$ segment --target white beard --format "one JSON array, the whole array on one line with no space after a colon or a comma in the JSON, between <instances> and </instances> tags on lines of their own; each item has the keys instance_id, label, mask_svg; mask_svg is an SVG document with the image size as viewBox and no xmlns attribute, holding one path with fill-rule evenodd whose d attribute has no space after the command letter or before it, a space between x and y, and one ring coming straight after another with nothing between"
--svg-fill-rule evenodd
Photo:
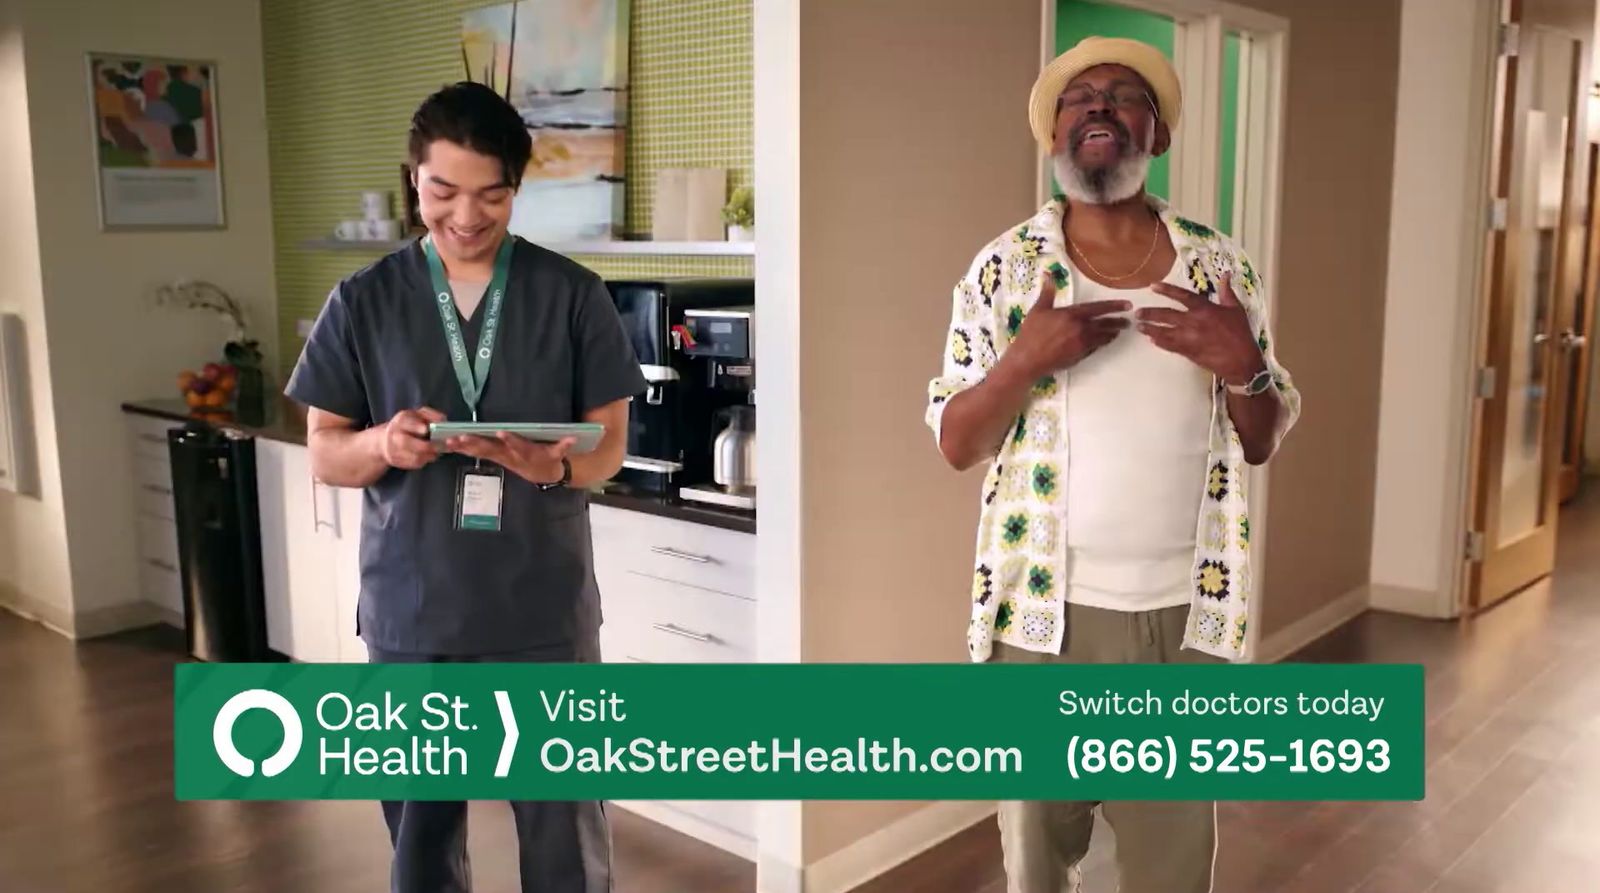
<instances>
[{"instance_id":1,"label":"white beard","mask_svg":"<svg viewBox=\"0 0 1600 893\"><path fill-rule=\"evenodd\" d=\"M1071 148L1051 157L1056 180L1067 197L1072 201L1090 204L1113 204L1133 198L1142 189L1147 178L1154 138L1152 127L1146 146L1136 149L1109 169L1085 170L1074 164Z\"/></svg>"}]
</instances>

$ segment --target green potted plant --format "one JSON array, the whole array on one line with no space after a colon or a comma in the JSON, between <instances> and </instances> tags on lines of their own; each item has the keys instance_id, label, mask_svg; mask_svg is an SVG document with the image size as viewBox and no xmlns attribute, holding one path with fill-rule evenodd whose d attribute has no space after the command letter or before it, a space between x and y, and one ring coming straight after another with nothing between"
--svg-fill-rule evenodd
<instances>
[{"instance_id":1,"label":"green potted plant","mask_svg":"<svg viewBox=\"0 0 1600 893\"><path fill-rule=\"evenodd\" d=\"M727 226L727 239L731 242L754 242L754 230L755 222L753 189L747 185L735 189L723 209L723 218Z\"/></svg>"}]
</instances>

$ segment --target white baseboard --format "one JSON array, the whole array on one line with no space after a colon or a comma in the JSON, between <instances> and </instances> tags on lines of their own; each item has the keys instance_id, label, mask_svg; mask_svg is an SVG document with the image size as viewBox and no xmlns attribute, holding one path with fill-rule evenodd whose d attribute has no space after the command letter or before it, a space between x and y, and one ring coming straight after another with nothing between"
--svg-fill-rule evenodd
<instances>
[{"instance_id":1,"label":"white baseboard","mask_svg":"<svg viewBox=\"0 0 1600 893\"><path fill-rule=\"evenodd\" d=\"M801 868L773 854L762 853L757 861L757 885L755 893L805 893L804 882L804 873Z\"/></svg>"},{"instance_id":2,"label":"white baseboard","mask_svg":"<svg viewBox=\"0 0 1600 893\"><path fill-rule=\"evenodd\" d=\"M902 864L995 813L996 805L993 801L938 801L864 837L810 866L804 874L804 893L845 893Z\"/></svg>"},{"instance_id":3,"label":"white baseboard","mask_svg":"<svg viewBox=\"0 0 1600 893\"><path fill-rule=\"evenodd\" d=\"M151 603L140 600L77 613L74 626L75 638L87 639L152 625L166 620L161 609ZM182 626L181 617L178 626Z\"/></svg>"},{"instance_id":4,"label":"white baseboard","mask_svg":"<svg viewBox=\"0 0 1600 893\"><path fill-rule=\"evenodd\" d=\"M76 640L87 639L163 622L181 630L184 626L183 616L166 607L143 601L130 602L78 613L30 597L13 587L0 583L0 607L30 621L35 622L65 637Z\"/></svg>"},{"instance_id":5,"label":"white baseboard","mask_svg":"<svg viewBox=\"0 0 1600 893\"><path fill-rule=\"evenodd\" d=\"M712 845L754 863L757 857L757 843L754 839L659 802L651 801L620 800L607 803L679 832Z\"/></svg>"},{"instance_id":6,"label":"white baseboard","mask_svg":"<svg viewBox=\"0 0 1600 893\"><path fill-rule=\"evenodd\" d=\"M1453 600L1448 593L1374 583L1369 585L1370 607L1376 610L1431 619L1451 619L1459 615L1459 607L1453 604Z\"/></svg>"},{"instance_id":7,"label":"white baseboard","mask_svg":"<svg viewBox=\"0 0 1600 893\"><path fill-rule=\"evenodd\" d=\"M75 626L73 614L64 607L44 602L30 597L20 590L7 584L0 584L0 606L27 620L38 623L67 638L74 638Z\"/></svg>"},{"instance_id":8,"label":"white baseboard","mask_svg":"<svg viewBox=\"0 0 1600 893\"><path fill-rule=\"evenodd\" d=\"M164 605L151 604L151 609L156 621L180 630L185 629L185 621L183 613L172 609Z\"/></svg>"},{"instance_id":9,"label":"white baseboard","mask_svg":"<svg viewBox=\"0 0 1600 893\"><path fill-rule=\"evenodd\" d=\"M1261 642L1256 663L1276 663L1369 609L1371 597L1369 585L1363 584L1281 630L1266 636Z\"/></svg>"}]
</instances>

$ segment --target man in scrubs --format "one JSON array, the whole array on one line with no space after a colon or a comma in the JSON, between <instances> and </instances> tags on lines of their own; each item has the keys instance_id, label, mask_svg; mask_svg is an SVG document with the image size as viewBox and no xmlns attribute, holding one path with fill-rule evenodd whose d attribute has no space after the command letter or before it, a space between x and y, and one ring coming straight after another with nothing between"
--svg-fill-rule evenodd
<instances>
[{"instance_id":1,"label":"man in scrubs","mask_svg":"<svg viewBox=\"0 0 1600 893\"><path fill-rule=\"evenodd\" d=\"M514 197L531 155L531 139L517 111L485 85L462 83L442 89L420 105L411 122L409 152L427 235L344 280L334 289L316 322L286 391L308 408L308 440L314 476L329 485L364 488L358 629L374 662L597 661L599 616L585 487L615 475L624 457L629 401L646 386L603 281L586 268L507 233ZM513 802L523 892L601 893L611 890L609 830L600 803ZM469 891L465 802L384 802L383 808L394 850L390 887L397 893ZM428 423L443 421L600 423L606 431L597 449L575 455L570 441L544 444L505 434L430 442Z\"/></svg>"}]
</instances>

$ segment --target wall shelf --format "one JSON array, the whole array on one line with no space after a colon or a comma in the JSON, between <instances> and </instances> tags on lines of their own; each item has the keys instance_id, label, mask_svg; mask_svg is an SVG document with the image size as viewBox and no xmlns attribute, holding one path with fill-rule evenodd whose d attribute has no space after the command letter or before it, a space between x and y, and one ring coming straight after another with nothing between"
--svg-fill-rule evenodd
<instances>
[{"instance_id":1,"label":"wall shelf","mask_svg":"<svg viewBox=\"0 0 1600 893\"><path fill-rule=\"evenodd\" d=\"M377 253L386 253L396 250L410 243L412 239L394 240L343 240L331 238L322 238L302 241L300 247L306 250L317 251L339 251Z\"/></svg>"},{"instance_id":2,"label":"wall shelf","mask_svg":"<svg viewBox=\"0 0 1600 893\"><path fill-rule=\"evenodd\" d=\"M564 255L701 256L755 256L754 242L738 242L716 241L690 242L634 240L595 241L540 243L548 249ZM411 239L391 241L365 241L324 238L300 242L302 249L316 251L339 251L372 253L387 253L401 248L410 243Z\"/></svg>"}]
</instances>

